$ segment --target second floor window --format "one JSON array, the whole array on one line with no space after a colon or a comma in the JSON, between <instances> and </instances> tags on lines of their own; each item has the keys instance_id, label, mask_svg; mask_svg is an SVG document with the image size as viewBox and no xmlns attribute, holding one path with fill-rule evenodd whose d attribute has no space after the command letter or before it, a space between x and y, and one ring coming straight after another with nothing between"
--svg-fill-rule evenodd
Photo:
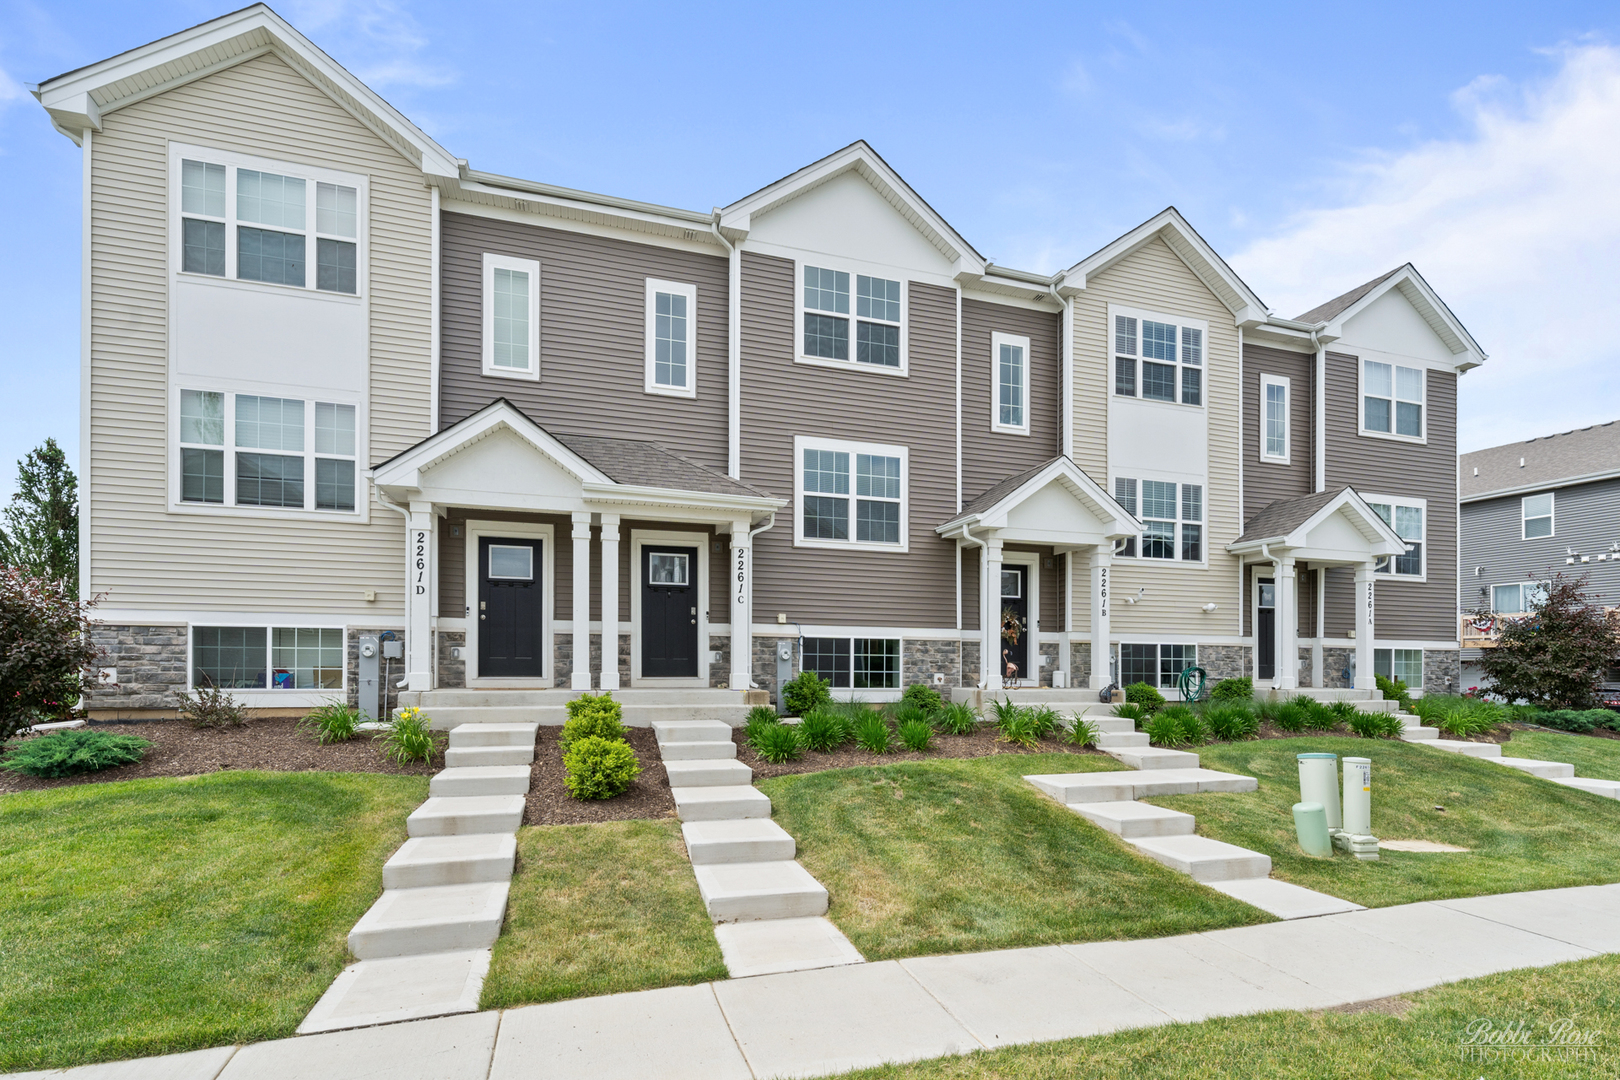
<instances>
[{"instance_id":1,"label":"second floor window","mask_svg":"<svg viewBox=\"0 0 1620 1080\"><path fill-rule=\"evenodd\" d=\"M992 332L991 339L993 397L992 430L1016 434L1029 434L1030 382L1029 337Z\"/></svg>"},{"instance_id":2,"label":"second floor window","mask_svg":"<svg viewBox=\"0 0 1620 1080\"><path fill-rule=\"evenodd\" d=\"M1290 457L1290 419L1289 414L1290 381L1284 377L1262 374L1260 378L1262 415L1261 432L1262 443L1260 456L1262 460L1287 464Z\"/></svg>"},{"instance_id":3,"label":"second floor window","mask_svg":"<svg viewBox=\"0 0 1620 1080\"><path fill-rule=\"evenodd\" d=\"M1367 499L1368 505L1407 543L1407 552L1381 560L1377 567L1377 572L1404 577L1421 577L1425 574L1424 552L1426 503L1420 500L1400 500L1374 496Z\"/></svg>"},{"instance_id":4,"label":"second floor window","mask_svg":"<svg viewBox=\"0 0 1620 1080\"><path fill-rule=\"evenodd\" d=\"M1115 481L1115 499L1125 509L1143 522L1144 529L1139 539L1129 539L1118 554L1128 557L1139 555L1143 558L1203 562L1203 511L1204 491L1202 485L1117 477Z\"/></svg>"},{"instance_id":5,"label":"second floor window","mask_svg":"<svg viewBox=\"0 0 1620 1080\"><path fill-rule=\"evenodd\" d=\"M357 510L357 411L355 405L215 391L182 389L180 393L179 454L179 502L190 504L348 512Z\"/></svg>"},{"instance_id":6,"label":"second floor window","mask_svg":"<svg viewBox=\"0 0 1620 1080\"><path fill-rule=\"evenodd\" d=\"M482 370L484 375L534 380L540 378L540 305L539 301L540 265L538 261L485 252L483 256Z\"/></svg>"},{"instance_id":7,"label":"second floor window","mask_svg":"<svg viewBox=\"0 0 1620 1080\"><path fill-rule=\"evenodd\" d=\"M798 541L813 546L848 545L876 550L903 549L905 542L905 449L800 438L798 448Z\"/></svg>"},{"instance_id":8,"label":"second floor window","mask_svg":"<svg viewBox=\"0 0 1620 1080\"><path fill-rule=\"evenodd\" d=\"M1370 433L1390 434L1420 440L1424 437L1423 417L1425 376L1423 370L1367 360L1362 364L1363 430Z\"/></svg>"},{"instance_id":9,"label":"second floor window","mask_svg":"<svg viewBox=\"0 0 1620 1080\"><path fill-rule=\"evenodd\" d=\"M1544 583L1526 582L1492 586L1492 611L1499 614L1520 614L1532 611L1545 601L1546 587Z\"/></svg>"},{"instance_id":10,"label":"second floor window","mask_svg":"<svg viewBox=\"0 0 1620 1080\"><path fill-rule=\"evenodd\" d=\"M840 361L899 371L903 368L902 282L806 264L802 269L802 356L815 360Z\"/></svg>"},{"instance_id":11,"label":"second floor window","mask_svg":"<svg viewBox=\"0 0 1620 1080\"><path fill-rule=\"evenodd\" d=\"M1550 537L1554 535L1554 494L1550 492L1524 497L1521 502L1522 539Z\"/></svg>"},{"instance_id":12,"label":"second floor window","mask_svg":"<svg viewBox=\"0 0 1620 1080\"><path fill-rule=\"evenodd\" d=\"M649 393L694 397L696 392L695 359L696 286L648 278L646 282L646 359L645 390Z\"/></svg>"},{"instance_id":13,"label":"second floor window","mask_svg":"<svg viewBox=\"0 0 1620 1080\"><path fill-rule=\"evenodd\" d=\"M1114 392L1116 396L1194 406L1203 405L1204 329L1184 325L1168 319L1115 315L1113 332L1114 374Z\"/></svg>"}]
</instances>

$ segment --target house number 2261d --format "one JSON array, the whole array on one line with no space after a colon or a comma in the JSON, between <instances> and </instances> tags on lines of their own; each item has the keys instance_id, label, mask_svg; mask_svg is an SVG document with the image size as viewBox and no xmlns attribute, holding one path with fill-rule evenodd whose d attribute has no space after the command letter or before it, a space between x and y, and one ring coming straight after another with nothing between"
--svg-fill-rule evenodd
<instances>
[{"instance_id":1,"label":"house number 2261d","mask_svg":"<svg viewBox=\"0 0 1620 1080\"><path fill-rule=\"evenodd\" d=\"M413 560L415 575L415 595L425 595L426 591L425 577L426 561L427 534L425 530L415 530L414 535L414 545Z\"/></svg>"}]
</instances>

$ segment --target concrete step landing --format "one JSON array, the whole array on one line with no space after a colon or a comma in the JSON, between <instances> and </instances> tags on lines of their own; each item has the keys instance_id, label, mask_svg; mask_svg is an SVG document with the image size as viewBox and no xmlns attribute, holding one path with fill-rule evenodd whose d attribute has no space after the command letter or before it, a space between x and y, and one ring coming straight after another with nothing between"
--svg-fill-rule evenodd
<instances>
[{"instance_id":1,"label":"concrete step landing","mask_svg":"<svg viewBox=\"0 0 1620 1080\"><path fill-rule=\"evenodd\" d=\"M1552 777L1552 782L1609 798L1620 799L1620 782L1590 778L1568 777L1564 778Z\"/></svg>"},{"instance_id":2,"label":"concrete step landing","mask_svg":"<svg viewBox=\"0 0 1620 1080\"><path fill-rule=\"evenodd\" d=\"M714 787L672 787L671 793L677 808L677 815L683 822L745 819L750 818L769 818L772 804L767 796L751 786L738 785Z\"/></svg>"},{"instance_id":3,"label":"concrete step landing","mask_svg":"<svg viewBox=\"0 0 1620 1080\"><path fill-rule=\"evenodd\" d=\"M695 865L752 862L772 862L792 860L796 853L796 843L791 835L768 817L728 820L690 821L683 824L682 831L691 862Z\"/></svg>"},{"instance_id":4,"label":"concrete step landing","mask_svg":"<svg viewBox=\"0 0 1620 1080\"><path fill-rule=\"evenodd\" d=\"M1150 738L1146 733L1140 732L1118 733L1106 732L1098 735L1094 744L1098 749L1108 751L1147 748L1150 744Z\"/></svg>"},{"instance_id":5,"label":"concrete step landing","mask_svg":"<svg viewBox=\"0 0 1620 1080\"><path fill-rule=\"evenodd\" d=\"M1502 757L1502 749L1498 744L1438 739L1428 740L1428 745L1435 748L1472 757L1497 759Z\"/></svg>"},{"instance_id":6,"label":"concrete step landing","mask_svg":"<svg viewBox=\"0 0 1620 1080\"><path fill-rule=\"evenodd\" d=\"M1333 896L1267 877L1206 882L1210 887L1285 920L1313 917L1363 910L1362 906Z\"/></svg>"},{"instance_id":7,"label":"concrete step landing","mask_svg":"<svg viewBox=\"0 0 1620 1080\"><path fill-rule=\"evenodd\" d=\"M457 835L485 833L514 833L521 824L526 799L521 795L467 797L431 797L407 817L407 832L410 837Z\"/></svg>"},{"instance_id":8,"label":"concrete step landing","mask_svg":"<svg viewBox=\"0 0 1620 1080\"><path fill-rule=\"evenodd\" d=\"M1496 763L1525 772L1531 775L1547 779L1574 778L1574 766L1570 764L1513 757L1499 757L1493 759Z\"/></svg>"},{"instance_id":9,"label":"concrete step landing","mask_svg":"<svg viewBox=\"0 0 1620 1080\"><path fill-rule=\"evenodd\" d=\"M711 917L716 923L825 915L828 902L827 890L795 861L766 862L697 864L694 870L700 890Z\"/></svg>"},{"instance_id":10,"label":"concrete step landing","mask_svg":"<svg viewBox=\"0 0 1620 1080\"><path fill-rule=\"evenodd\" d=\"M841 932L826 917L797 917L792 918L716 924L715 933L731 978L738 978L864 963L864 958Z\"/></svg>"},{"instance_id":11,"label":"concrete step landing","mask_svg":"<svg viewBox=\"0 0 1620 1080\"><path fill-rule=\"evenodd\" d=\"M452 797L479 796L524 795L529 791L531 770L529 764L469 767L452 767L442 770L430 780L430 796Z\"/></svg>"},{"instance_id":12,"label":"concrete step landing","mask_svg":"<svg viewBox=\"0 0 1620 1080\"><path fill-rule=\"evenodd\" d=\"M357 923L348 936L350 951L361 960L488 948L494 943L502 923L509 890L508 881L387 890Z\"/></svg>"},{"instance_id":13,"label":"concrete step landing","mask_svg":"<svg viewBox=\"0 0 1620 1080\"><path fill-rule=\"evenodd\" d=\"M532 744L528 746L451 746L446 750L445 763L447 768L478 768L496 766L527 766L532 764L536 750Z\"/></svg>"},{"instance_id":14,"label":"concrete step landing","mask_svg":"<svg viewBox=\"0 0 1620 1080\"><path fill-rule=\"evenodd\" d=\"M1069 809L1097 825L1126 839L1193 834L1196 820L1192 815L1135 801L1111 801L1107 802L1070 804Z\"/></svg>"},{"instance_id":15,"label":"concrete step landing","mask_svg":"<svg viewBox=\"0 0 1620 1080\"><path fill-rule=\"evenodd\" d=\"M1438 729L1419 725L1407 727L1400 736L1401 741L1431 743L1439 739L1440 733Z\"/></svg>"},{"instance_id":16,"label":"concrete step landing","mask_svg":"<svg viewBox=\"0 0 1620 1080\"><path fill-rule=\"evenodd\" d=\"M532 722L513 723L475 723L450 729L448 744L450 748L495 747L517 747L534 749L540 724Z\"/></svg>"},{"instance_id":17,"label":"concrete step landing","mask_svg":"<svg viewBox=\"0 0 1620 1080\"><path fill-rule=\"evenodd\" d=\"M1267 877L1272 866L1268 856L1210 838L1194 835L1181 835L1138 839L1129 841L1142 852L1164 865L1204 882Z\"/></svg>"},{"instance_id":18,"label":"concrete step landing","mask_svg":"<svg viewBox=\"0 0 1620 1080\"><path fill-rule=\"evenodd\" d=\"M659 722L652 724L656 738L660 745L677 742L730 742L732 737L732 725L716 721L696 720L698 721L679 721Z\"/></svg>"},{"instance_id":19,"label":"concrete step landing","mask_svg":"<svg viewBox=\"0 0 1620 1080\"><path fill-rule=\"evenodd\" d=\"M672 788L726 787L751 784L753 777L752 769L742 762L728 759L709 759L705 760L665 760L664 765Z\"/></svg>"},{"instance_id":20,"label":"concrete step landing","mask_svg":"<svg viewBox=\"0 0 1620 1080\"><path fill-rule=\"evenodd\" d=\"M737 748L735 743L728 739L724 741L708 742L661 742L659 746L660 756L664 762L698 760L722 760L735 758Z\"/></svg>"},{"instance_id":21,"label":"concrete step landing","mask_svg":"<svg viewBox=\"0 0 1620 1080\"><path fill-rule=\"evenodd\" d=\"M516 835L505 833L418 837L407 840L383 866L384 889L401 889L510 880L515 865Z\"/></svg>"},{"instance_id":22,"label":"concrete step landing","mask_svg":"<svg viewBox=\"0 0 1620 1080\"><path fill-rule=\"evenodd\" d=\"M1201 768L1130 771L1106 771L1064 774L1026 775L1025 780L1066 806L1071 804L1130 800L1153 796L1215 791L1224 792L1245 792L1258 790L1258 782L1255 778Z\"/></svg>"},{"instance_id":23,"label":"concrete step landing","mask_svg":"<svg viewBox=\"0 0 1620 1080\"><path fill-rule=\"evenodd\" d=\"M296 1030L299 1035L386 1024L478 1011L480 994L492 958L489 948L362 961L345 968Z\"/></svg>"},{"instance_id":24,"label":"concrete step landing","mask_svg":"<svg viewBox=\"0 0 1620 1080\"><path fill-rule=\"evenodd\" d=\"M1114 758L1137 770L1189 769L1200 767L1200 757L1196 754L1178 750L1149 747L1143 747L1106 751Z\"/></svg>"}]
</instances>

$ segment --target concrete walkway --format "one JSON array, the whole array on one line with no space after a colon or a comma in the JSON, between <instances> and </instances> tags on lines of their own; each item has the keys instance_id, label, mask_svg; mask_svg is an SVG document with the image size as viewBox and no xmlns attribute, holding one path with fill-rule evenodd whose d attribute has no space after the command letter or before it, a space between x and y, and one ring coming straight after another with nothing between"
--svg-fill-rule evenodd
<instances>
[{"instance_id":1,"label":"concrete walkway","mask_svg":"<svg viewBox=\"0 0 1620 1080\"><path fill-rule=\"evenodd\" d=\"M1408 713L1395 712L1406 728L1400 739L1441 750L1479 758L1563 785L1612 799L1620 799L1620 782L1575 776L1573 764L1507 756L1503 756L1501 745L1468 741L1440 739L1438 729L1423 726L1420 718Z\"/></svg>"},{"instance_id":2,"label":"concrete walkway","mask_svg":"<svg viewBox=\"0 0 1620 1080\"><path fill-rule=\"evenodd\" d=\"M887 1062L918 1060L1004 1046L1283 1009L1316 1009L1408 993L1451 981L1620 952L1620 884L1414 904L1162 939L1055 946L860 964L433 1019L55 1072L15 1074L7 1080L69 1077L81 1080L341 1080L359 1076L387 1076L392 1080L613 1080L657 1075L662 1080L737 1080L826 1075Z\"/></svg>"}]
</instances>

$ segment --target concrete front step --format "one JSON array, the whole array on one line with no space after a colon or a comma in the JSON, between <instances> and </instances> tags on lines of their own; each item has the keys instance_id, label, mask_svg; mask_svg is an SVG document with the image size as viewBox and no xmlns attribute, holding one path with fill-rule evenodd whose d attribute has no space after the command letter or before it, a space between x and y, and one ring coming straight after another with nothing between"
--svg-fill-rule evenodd
<instances>
[{"instance_id":1,"label":"concrete front step","mask_svg":"<svg viewBox=\"0 0 1620 1080\"><path fill-rule=\"evenodd\" d=\"M1246 792L1258 790L1256 778L1201 768L1136 771L1104 771L1084 773L1025 775L1024 780L1065 805L1130 800L1153 796L1205 792Z\"/></svg>"},{"instance_id":2,"label":"concrete front step","mask_svg":"<svg viewBox=\"0 0 1620 1080\"><path fill-rule=\"evenodd\" d=\"M529 791L531 770L528 764L514 765L445 768L430 779L430 796L453 797L524 795Z\"/></svg>"},{"instance_id":3,"label":"concrete front step","mask_svg":"<svg viewBox=\"0 0 1620 1080\"><path fill-rule=\"evenodd\" d=\"M671 787L671 793L677 808L677 815L682 822L769 818L771 814L771 803L768 797L753 787L739 785L722 787Z\"/></svg>"},{"instance_id":4,"label":"concrete front step","mask_svg":"<svg viewBox=\"0 0 1620 1080\"><path fill-rule=\"evenodd\" d=\"M485 949L360 961L344 970L296 1030L303 1035L409 1021L478 1011L480 994L493 954Z\"/></svg>"},{"instance_id":5,"label":"concrete front step","mask_svg":"<svg viewBox=\"0 0 1620 1080\"><path fill-rule=\"evenodd\" d=\"M705 760L666 760L664 764L670 786L686 788L743 786L751 784L753 777L752 769L740 761L721 759Z\"/></svg>"},{"instance_id":6,"label":"concrete front step","mask_svg":"<svg viewBox=\"0 0 1620 1080\"><path fill-rule=\"evenodd\" d=\"M1097 749L1107 751L1145 748L1150 745L1150 738L1148 734L1141 732L1106 732L1098 735L1094 743Z\"/></svg>"},{"instance_id":7,"label":"concrete front step","mask_svg":"<svg viewBox=\"0 0 1620 1080\"><path fill-rule=\"evenodd\" d=\"M698 864L693 867L700 891L712 919L716 922L727 922L819 916L827 912L828 891L795 861Z\"/></svg>"},{"instance_id":8,"label":"concrete front step","mask_svg":"<svg viewBox=\"0 0 1620 1080\"><path fill-rule=\"evenodd\" d=\"M1534 776L1547 779L1574 778L1574 766L1570 764L1514 757L1499 757L1492 760L1499 764L1522 771Z\"/></svg>"},{"instance_id":9,"label":"concrete front step","mask_svg":"<svg viewBox=\"0 0 1620 1080\"><path fill-rule=\"evenodd\" d=\"M1134 769L1141 770L1189 769L1199 768L1200 760L1197 754L1176 750L1147 747L1143 748L1112 750L1106 751L1113 757Z\"/></svg>"},{"instance_id":10,"label":"concrete front step","mask_svg":"<svg viewBox=\"0 0 1620 1080\"><path fill-rule=\"evenodd\" d=\"M1118 717L1106 714L1086 718L1101 732L1108 733L1137 733L1136 721L1128 717Z\"/></svg>"},{"instance_id":11,"label":"concrete front step","mask_svg":"<svg viewBox=\"0 0 1620 1080\"><path fill-rule=\"evenodd\" d=\"M407 840L383 867L384 889L401 889L510 880L514 869L516 849L515 835L508 833L418 837Z\"/></svg>"},{"instance_id":12,"label":"concrete front step","mask_svg":"<svg viewBox=\"0 0 1620 1080\"><path fill-rule=\"evenodd\" d=\"M1138 839L1129 841L1142 852L1164 865L1204 882L1225 881L1250 878L1263 878L1270 874L1271 862L1268 856L1213 839L1195 835L1181 835Z\"/></svg>"},{"instance_id":13,"label":"concrete front step","mask_svg":"<svg viewBox=\"0 0 1620 1080\"><path fill-rule=\"evenodd\" d=\"M1196 820L1192 815L1135 801L1109 801L1105 802L1069 804L1069 809L1097 825L1126 839L1193 834Z\"/></svg>"},{"instance_id":14,"label":"concrete front step","mask_svg":"<svg viewBox=\"0 0 1620 1080\"><path fill-rule=\"evenodd\" d=\"M354 927L347 938L351 952L361 960L487 948L492 946L500 931L510 885L503 881L419 888L387 890Z\"/></svg>"},{"instance_id":15,"label":"concrete front step","mask_svg":"<svg viewBox=\"0 0 1620 1080\"><path fill-rule=\"evenodd\" d=\"M480 834L485 833L515 833L521 823L525 807L525 798L521 795L467 797L431 797L407 817L407 834L412 837Z\"/></svg>"},{"instance_id":16,"label":"concrete front step","mask_svg":"<svg viewBox=\"0 0 1620 1080\"><path fill-rule=\"evenodd\" d=\"M1304 697L1324 702L1343 701L1354 701L1359 708L1383 701L1381 692L1375 689L1325 688L1302 687L1291 689L1257 690L1256 696L1269 696L1276 698ZM1391 705L1398 704L1390 701Z\"/></svg>"},{"instance_id":17,"label":"concrete front step","mask_svg":"<svg viewBox=\"0 0 1620 1080\"><path fill-rule=\"evenodd\" d=\"M1467 756L1483 758L1500 758L1502 754L1501 746L1497 744L1437 739L1426 741L1431 747Z\"/></svg>"},{"instance_id":18,"label":"concrete front step","mask_svg":"<svg viewBox=\"0 0 1620 1080\"><path fill-rule=\"evenodd\" d=\"M1267 877L1208 882L1210 887L1285 920L1313 917L1364 910L1362 906L1333 896Z\"/></svg>"},{"instance_id":19,"label":"concrete front step","mask_svg":"<svg viewBox=\"0 0 1620 1080\"><path fill-rule=\"evenodd\" d=\"M733 820L690 821L683 824L682 830L690 861L695 865L752 862L770 862L792 860L797 852L794 838L769 818L748 818Z\"/></svg>"},{"instance_id":20,"label":"concrete front step","mask_svg":"<svg viewBox=\"0 0 1620 1080\"><path fill-rule=\"evenodd\" d=\"M803 917L798 918L719 924L714 929L728 971L733 979L864 963L864 957L826 917Z\"/></svg>"},{"instance_id":21,"label":"concrete front step","mask_svg":"<svg viewBox=\"0 0 1620 1080\"><path fill-rule=\"evenodd\" d=\"M1552 782L1602 796L1614 799L1620 799L1620 782L1591 778L1569 777L1563 778L1555 777L1551 778Z\"/></svg>"},{"instance_id":22,"label":"concrete front step","mask_svg":"<svg viewBox=\"0 0 1620 1080\"><path fill-rule=\"evenodd\" d=\"M400 707L413 706L428 710L435 707L539 706L562 707L585 692L564 688L447 688L428 691L403 691L398 695ZM651 704L728 706L749 704L746 692L713 688L694 687L690 688L626 688L608 692L625 707ZM602 693L593 689L590 694Z\"/></svg>"},{"instance_id":23,"label":"concrete front step","mask_svg":"<svg viewBox=\"0 0 1620 1080\"><path fill-rule=\"evenodd\" d=\"M527 746L451 746L445 752L445 763L448 768L472 768L498 766L519 766L532 764L535 754L535 747L531 744ZM457 731L464 730L468 725L462 725Z\"/></svg>"},{"instance_id":24,"label":"concrete front step","mask_svg":"<svg viewBox=\"0 0 1620 1080\"><path fill-rule=\"evenodd\" d=\"M424 709L433 730L446 731L465 725L514 725L559 726L567 720L566 710L562 705L548 706L431 707Z\"/></svg>"},{"instance_id":25,"label":"concrete front step","mask_svg":"<svg viewBox=\"0 0 1620 1080\"><path fill-rule=\"evenodd\" d=\"M661 721L652 725L657 739L661 747L665 744L677 742L710 742L731 741L732 733L731 725L715 721L688 721Z\"/></svg>"},{"instance_id":26,"label":"concrete front step","mask_svg":"<svg viewBox=\"0 0 1620 1080\"><path fill-rule=\"evenodd\" d=\"M1422 726L1406 727L1400 737L1401 741L1431 743L1439 739L1440 732L1437 728Z\"/></svg>"},{"instance_id":27,"label":"concrete front step","mask_svg":"<svg viewBox=\"0 0 1620 1080\"><path fill-rule=\"evenodd\" d=\"M660 757L666 762L691 761L703 760L708 761L734 759L736 755L736 744L728 739L722 742L660 742L659 747Z\"/></svg>"},{"instance_id":28,"label":"concrete front step","mask_svg":"<svg viewBox=\"0 0 1620 1080\"><path fill-rule=\"evenodd\" d=\"M628 726L638 727L653 726L660 723L718 721L732 727L745 726L750 706L743 705L626 705L623 709L623 722Z\"/></svg>"},{"instance_id":29,"label":"concrete front step","mask_svg":"<svg viewBox=\"0 0 1620 1080\"><path fill-rule=\"evenodd\" d=\"M482 722L464 725L450 730L448 746L453 749L481 747L526 748L532 751L537 739L539 724L535 722L503 723L491 723Z\"/></svg>"}]
</instances>

